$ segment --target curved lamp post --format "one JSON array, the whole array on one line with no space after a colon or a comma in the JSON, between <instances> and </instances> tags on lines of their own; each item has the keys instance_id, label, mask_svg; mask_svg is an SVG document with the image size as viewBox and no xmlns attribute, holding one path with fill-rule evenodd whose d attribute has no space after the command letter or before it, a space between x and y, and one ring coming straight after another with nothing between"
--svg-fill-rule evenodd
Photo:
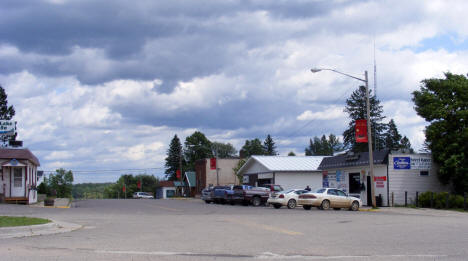
<instances>
[{"instance_id":1,"label":"curved lamp post","mask_svg":"<svg viewBox=\"0 0 468 261\"><path fill-rule=\"evenodd\" d=\"M330 68L312 68L310 72L315 73L325 70L330 71L347 76L348 77L361 81L365 83L366 91L367 122L368 136L369 158L369 162L371 182L371 195L372 205L375 209L376 206L374 180L374 164L373 160L372 137L371 133L370 110L369 93L368 82L368 74L367 69L364 74L364 79L359 78Z\"/></svg>"}]
</instances>

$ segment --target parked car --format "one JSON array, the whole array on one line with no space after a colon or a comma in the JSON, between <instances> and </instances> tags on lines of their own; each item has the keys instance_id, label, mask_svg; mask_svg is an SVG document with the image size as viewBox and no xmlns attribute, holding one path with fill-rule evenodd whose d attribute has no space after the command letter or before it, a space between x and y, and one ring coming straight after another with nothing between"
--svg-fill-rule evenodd
<instances>
[{"instance_id":1,"label":"parked car","mask_svg":"<svg viewBox=\"0 0 468 261\"><path fill-rule=\"evenodd\" d=\"M205 201L205 203L209 204L209 203L213 202L213 187L208 187L204 189L203 188L201 195L201 199Z\"/></svg>"},{"instance_id":2,"label":"parked car","mask_svg":"<svg viewBox=\"0 0 468 261\"><path fill-rule=\"evenodd\" d=\"M142 199L154 199L153 195L150 194L146 192L136 192L133 194L133 198Z\"/></svg>"},{"instance_id":3,"label":"parked car","mask_svg":"<svg viewBox=\"0 0 468 261\"><path fill-rule=\"evenodd\" d=\"M267 204L269 204L273 205L273 207L278 209L282 207L282 206L286 206L290 209L294 209L298 204L297 203L299 195L309 192L309 191L301 189L291 189L293 190L274 192L270 193L270 195L267 201Z\"/></svg>"},{"instance_id":4,"label":"parked car","mask_svg":"<svg viewBox=\"0 0 468 261\"><path fill-rule=\"evenodd\" d=\"M271 184L264 184L259 187L262 187L270 189L271 192L275 192L284 191L284 190L281 185Z\"/></svg>"},{"instance_id":5,"label":"parked car","mask_svg":"<svg viewBox=\"0 0 468 261\"><path fill-rule=\"evenodd\" d=\"M242 203L243 205L247 205L251 204L254 206L260 206L261 204L265 204L268 198L270 193L270 189L262 187L253 187L247 186L243 187L239 186L236 186L233 190L233 201Z\"/></svg>"},{"instance_id":6,"label":"parked car","mask_svg":"<svg viewBox=\"0 0 468 261\"><path fill-rule=\"evenodd\" d=\"M314 192L305 193L298 196L298 204L302 205L305 210L309 210L313 207L317 207L323 210L327 210L331 208L338 210L342 208L347 208L356 212L362 204L362 201L358 198L350 196L341 190L333 188L321 188Z\"/></svg>"}]
</instances>

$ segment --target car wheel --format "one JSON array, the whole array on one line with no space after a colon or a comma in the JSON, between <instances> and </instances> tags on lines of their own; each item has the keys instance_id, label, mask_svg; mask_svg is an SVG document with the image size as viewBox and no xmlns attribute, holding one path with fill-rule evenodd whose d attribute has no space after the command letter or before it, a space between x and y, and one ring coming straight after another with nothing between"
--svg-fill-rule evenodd
<instances>
[{"instance_id":1,"label":"car wheel","mask_svg":"<svg viewBox=\"0 0 468 261\"><path fill-rule=\"evenodd\" d=\"M275 209L278 209L282 207L282 205L280 204L275 204L273 205Z\"/></svg>"},{"instance_id":2,"label":"car wheel","mask_svg":"<svg viewBox=\"0 0 468 261\"><path fill-rule=\"evenodd\" d=\"M313 207L310 205L303 205L303 207L305 210L309 210Z\"/></svg>"},{"instance_id":3,"label":"car wheel","mask_svg":"<svg viewBox=\"0 0 468 261\"><path fill-rule=\"evenodd\" d=\"M321 205L321 209L324 210L328 210L330 207L330 202L327 200L323 200Z\"/></svg>"},{"instance_id":4,"label":"car wheel","mask_svg":"<svg viewBox=\"0 0 468 261\"><path fill-rule=\"evenodd\" d=\"M294 209L296 206L296 200L292 199L290 199L287 204L288 209Z\"/></svg>"},{"instance_id":5,"label":"car wheel","mask_svg":"<svg viewBox=\"0 0 468 261\"><path fill-rule=\"evenodd\" d=\"M335 210L341 210L341 208L332 208Z\"/></svg>"},{"instance_id":6,"label":"car wheel","mask_svg":"<svg viewBox=\"0 0 468 261\"><path fill-rule=\"evenodd\" d=\"M252 205L256 207L260 206L261 205L261 201L260 197L256 196L252 198Z\"/></svg>"},{"instance_id":7,"label":"car wheel","mask_svg":"<svg viewBox=\"0 0 468 261\"><path fill-rule=\"evenodd\" d=\"M359 209L359 203L356 201L354 201L351 206L350 209L350 210L354 211L358 211Z\"/></svg>"}]
</instances>

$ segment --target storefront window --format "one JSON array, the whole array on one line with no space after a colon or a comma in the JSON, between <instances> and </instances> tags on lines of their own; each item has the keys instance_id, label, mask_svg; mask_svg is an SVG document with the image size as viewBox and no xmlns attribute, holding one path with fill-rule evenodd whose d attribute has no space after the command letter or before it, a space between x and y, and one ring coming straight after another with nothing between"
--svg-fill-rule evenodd
<instances>
[{"instance_id":1,"label":"storefront window","mask_svg":"<svg viewBox=\"0 0 468 261\"><path fill-rule=\"evenodd\" d=\"M360 173L350 173L349 176L349 193L354 194L359 194L360 192Z\"/></svg>"}]
</instances>

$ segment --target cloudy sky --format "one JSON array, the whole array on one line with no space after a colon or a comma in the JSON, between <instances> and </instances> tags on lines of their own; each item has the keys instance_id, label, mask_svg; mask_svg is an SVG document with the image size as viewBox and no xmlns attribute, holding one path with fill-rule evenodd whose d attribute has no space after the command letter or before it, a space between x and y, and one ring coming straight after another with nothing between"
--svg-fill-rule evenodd
<instances>
[{"instance_id":1,"label":"cloudy sky","mask_svg":"<svg viewBox=\"0 0 468 261\"><path fill-rule=\"evenodd\" d=\"M341 135L349 121L343 110L346 99L361 82L330 72L310 73L312 67L332 68L361 77L368 69L373 88L374 41L377 66L377 95L383 104L386 121L393 118L402 134L407 135L416 151L424 141L424 120L416 115L411 100L411 92L418 89L422 79L441 76L447 71L466 75L468 71L468 25L466 1L349 1L345 0L231 1L70 1L64 0L30 1L5 0L0 2L0 83L7 92L9 103L15 106L20 139L41 160L41 168L47 171L62 167L74 170L76 182L115 181L122 173L102 170L140 169L126 172L162 175L167 148L171 138L176 134L183 139L197 130L202 131L211 141L230 142L239 150L246 139L259 138L263 141L268 133L275 139L281 156L293 151L302 156L310 137L332 133Z\"/></svg>"}]
</instances>

